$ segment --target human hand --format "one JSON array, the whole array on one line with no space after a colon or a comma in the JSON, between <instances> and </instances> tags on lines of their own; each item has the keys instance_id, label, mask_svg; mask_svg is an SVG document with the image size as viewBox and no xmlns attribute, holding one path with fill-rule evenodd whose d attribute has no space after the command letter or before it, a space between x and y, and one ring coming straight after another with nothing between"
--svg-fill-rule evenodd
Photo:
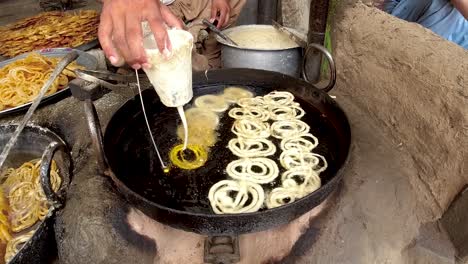
<instances>
[{"instance_id":1,"label":"human hand","mask_svg":"<svg viewBox=\"0 0 468 264\"><path fill-rule=\"evenodd\" d=\"M98 34L99 40L106 56L114 66L125 60L133 69L139 69L142 67L150 67L147 60L145 51L143 47L143 35L141 22L147 20L155 37L159 51L164 54L169 54L171 50L171 45L164 22L170 27L183 28L183 22L176 17L166 6L161 4L159 0L103 0L103 5Z\"/></svg>"},{"instance_id":2,"label":"human hand","mask_svg":"<svg viewBox=\"0 0 468 264\"><path fill-rule=\"evenodd\" d=\"M468 0L452 0L451 2L460 13L468 20Z\"/></svg>"},{"instance_id":3,"label":"human hand","mask_svg":"<svg viewBox=\"0 0 468 264\"><path fill-rule=\"evenodd\" d=\"M228 24L230 17L230 13L231 9L228 0L212 0L211 15L210 22L212 23L216 20L218 21L217 28L221 28Z\"/></svg>"}]
</instances>

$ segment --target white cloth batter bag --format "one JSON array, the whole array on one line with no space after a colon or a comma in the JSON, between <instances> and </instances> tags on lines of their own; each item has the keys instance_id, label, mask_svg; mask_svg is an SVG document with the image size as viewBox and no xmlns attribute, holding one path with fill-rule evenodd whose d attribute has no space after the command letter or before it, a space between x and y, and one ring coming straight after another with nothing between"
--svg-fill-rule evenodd
<instances>
[{"instance_id":1,"label":"white cloth batter bag","mask_svg":"<svg viewBox=\"0 0 468 264\"><path fill-rule=\"evenodd\" d=\"M188 103L193 98L192 81L192 59L193 37L189 32L178 29L169 29L168 34L172 47L171 57L165 58L159 51L154 37L147 25L143 25L144 37L143 45L145 49L148 60L152 67L144 70L150 81L154 87L162 103L168 107L179 107Z\"/></svg>"}]
</instances>

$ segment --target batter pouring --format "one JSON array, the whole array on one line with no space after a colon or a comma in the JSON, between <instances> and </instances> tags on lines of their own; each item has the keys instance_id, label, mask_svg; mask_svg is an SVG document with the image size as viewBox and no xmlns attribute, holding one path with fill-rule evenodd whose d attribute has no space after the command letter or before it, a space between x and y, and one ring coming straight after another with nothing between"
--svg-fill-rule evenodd
<instances>
[{"instance_id":1,"label":"batter pouring","mask_svg":"<svg viewBox=\"0 0 468 264\"><path fill-rule=\"evenodd\" d=\"M151 32L147 23L143 23L143 30L146 36L143 42L151 67L145 68L144 70L150 81L155 89L163 104L168 107L176 107L181 119L184 130L184 141L183 150L187 149L188 139L188 126L183 107L186 104L193 98L192 81L191 53L193 45L193 38L191 34L185 31L177 29L168 30L169 37L173 46L174 54L169 57L160 52L157 48L157 44L154 36Z\"/></svg>"}]
</instances>

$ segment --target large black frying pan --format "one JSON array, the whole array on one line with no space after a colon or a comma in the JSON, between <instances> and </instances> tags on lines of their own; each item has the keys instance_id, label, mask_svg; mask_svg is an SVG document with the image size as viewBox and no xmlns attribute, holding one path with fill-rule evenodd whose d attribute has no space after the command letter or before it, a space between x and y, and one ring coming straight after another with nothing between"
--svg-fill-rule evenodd
<instances>
[{"instance_id":1,"label":"large black frying pan","mask_svg":"<svg viewBox=\"0 0 468 264\"><path fill-rule=\"evenodd\" d=\"M10 153L5 162L4 167L18 167L25 162L35 159L41 158L42 160L40 171L40 180L42 187L52 209L45 219L38 226L36 231L32 237L10 261L9 264L24 263L49 263L55 258L57 253L54 229L55 217L56 211L64 205L66 192L70 183L71 161L65 142L57 135L53 132L47 129L33 125L28 125L24 129ZM62 180L62 184L58 192L54 193L52 189L49 176L52 159L56 161ZM0 150L4 147L16 129L17 125L0 125ZM2 254L0 258L5 258Z\"/></svg>"},{"instance_id":2,"label":"large black frying pan","mask_svg":"<svg viewBox=\"0 0 468 264\"><path fill-rule=\"evenodd\" d=\"M226 147L229 140L235 136L229 131L233 121L226 115L220 120L219 141L209 152L209 160L205 166L195 171L186 171L174 169L167 175L163 172L151 143L144 120L138 96L124 104L112 117L102 140L98 119L93 105L88 99L87 110L91 133L105 167L105 172L110 178L119 192L126 197L131 204L155 220L173 227L206 235L233 235L264 230L292 221L321 203L337 186L341 179L341 171L349 152L351 133L346 115L333 99L324 92L305 82L282 74L267 71L247 69L224 69L195 74L193 79L194 97L210 93L221 93L225 87L233 85L246 87L258 95L263 95L275 90L292 92L307 114L302 120L309 124L312 132L319 140L319 146L315 152L322 154L327 158L330 167L321 175L322 187L309 195L293 203L278 208L251 213L228 215L217 215L212 212L207 197L209 189L214 183L227 178L223 168L235 158ZM163 106L153 89L147 89L142 93L152 128L152 132L166 161L170 148L179 143L175 131L180 121L175 109Z\"/></svg>"}]
</instances>

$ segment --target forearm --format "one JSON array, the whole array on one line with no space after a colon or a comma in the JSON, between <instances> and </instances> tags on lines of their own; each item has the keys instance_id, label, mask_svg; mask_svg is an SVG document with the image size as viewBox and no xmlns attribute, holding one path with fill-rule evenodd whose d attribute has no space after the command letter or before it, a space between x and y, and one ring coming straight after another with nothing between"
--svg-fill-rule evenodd
<instances>
[{"instance_id":1,"label":"forearm","mask_svg":"<svg viewBox=\"0 0 468 264\"><path fill-rule=\"evenodd\" d=\"M468 19L468 0L453 0L451 1L455 8L466 18L464 19Z\"/></svg>"}]
</instances>

